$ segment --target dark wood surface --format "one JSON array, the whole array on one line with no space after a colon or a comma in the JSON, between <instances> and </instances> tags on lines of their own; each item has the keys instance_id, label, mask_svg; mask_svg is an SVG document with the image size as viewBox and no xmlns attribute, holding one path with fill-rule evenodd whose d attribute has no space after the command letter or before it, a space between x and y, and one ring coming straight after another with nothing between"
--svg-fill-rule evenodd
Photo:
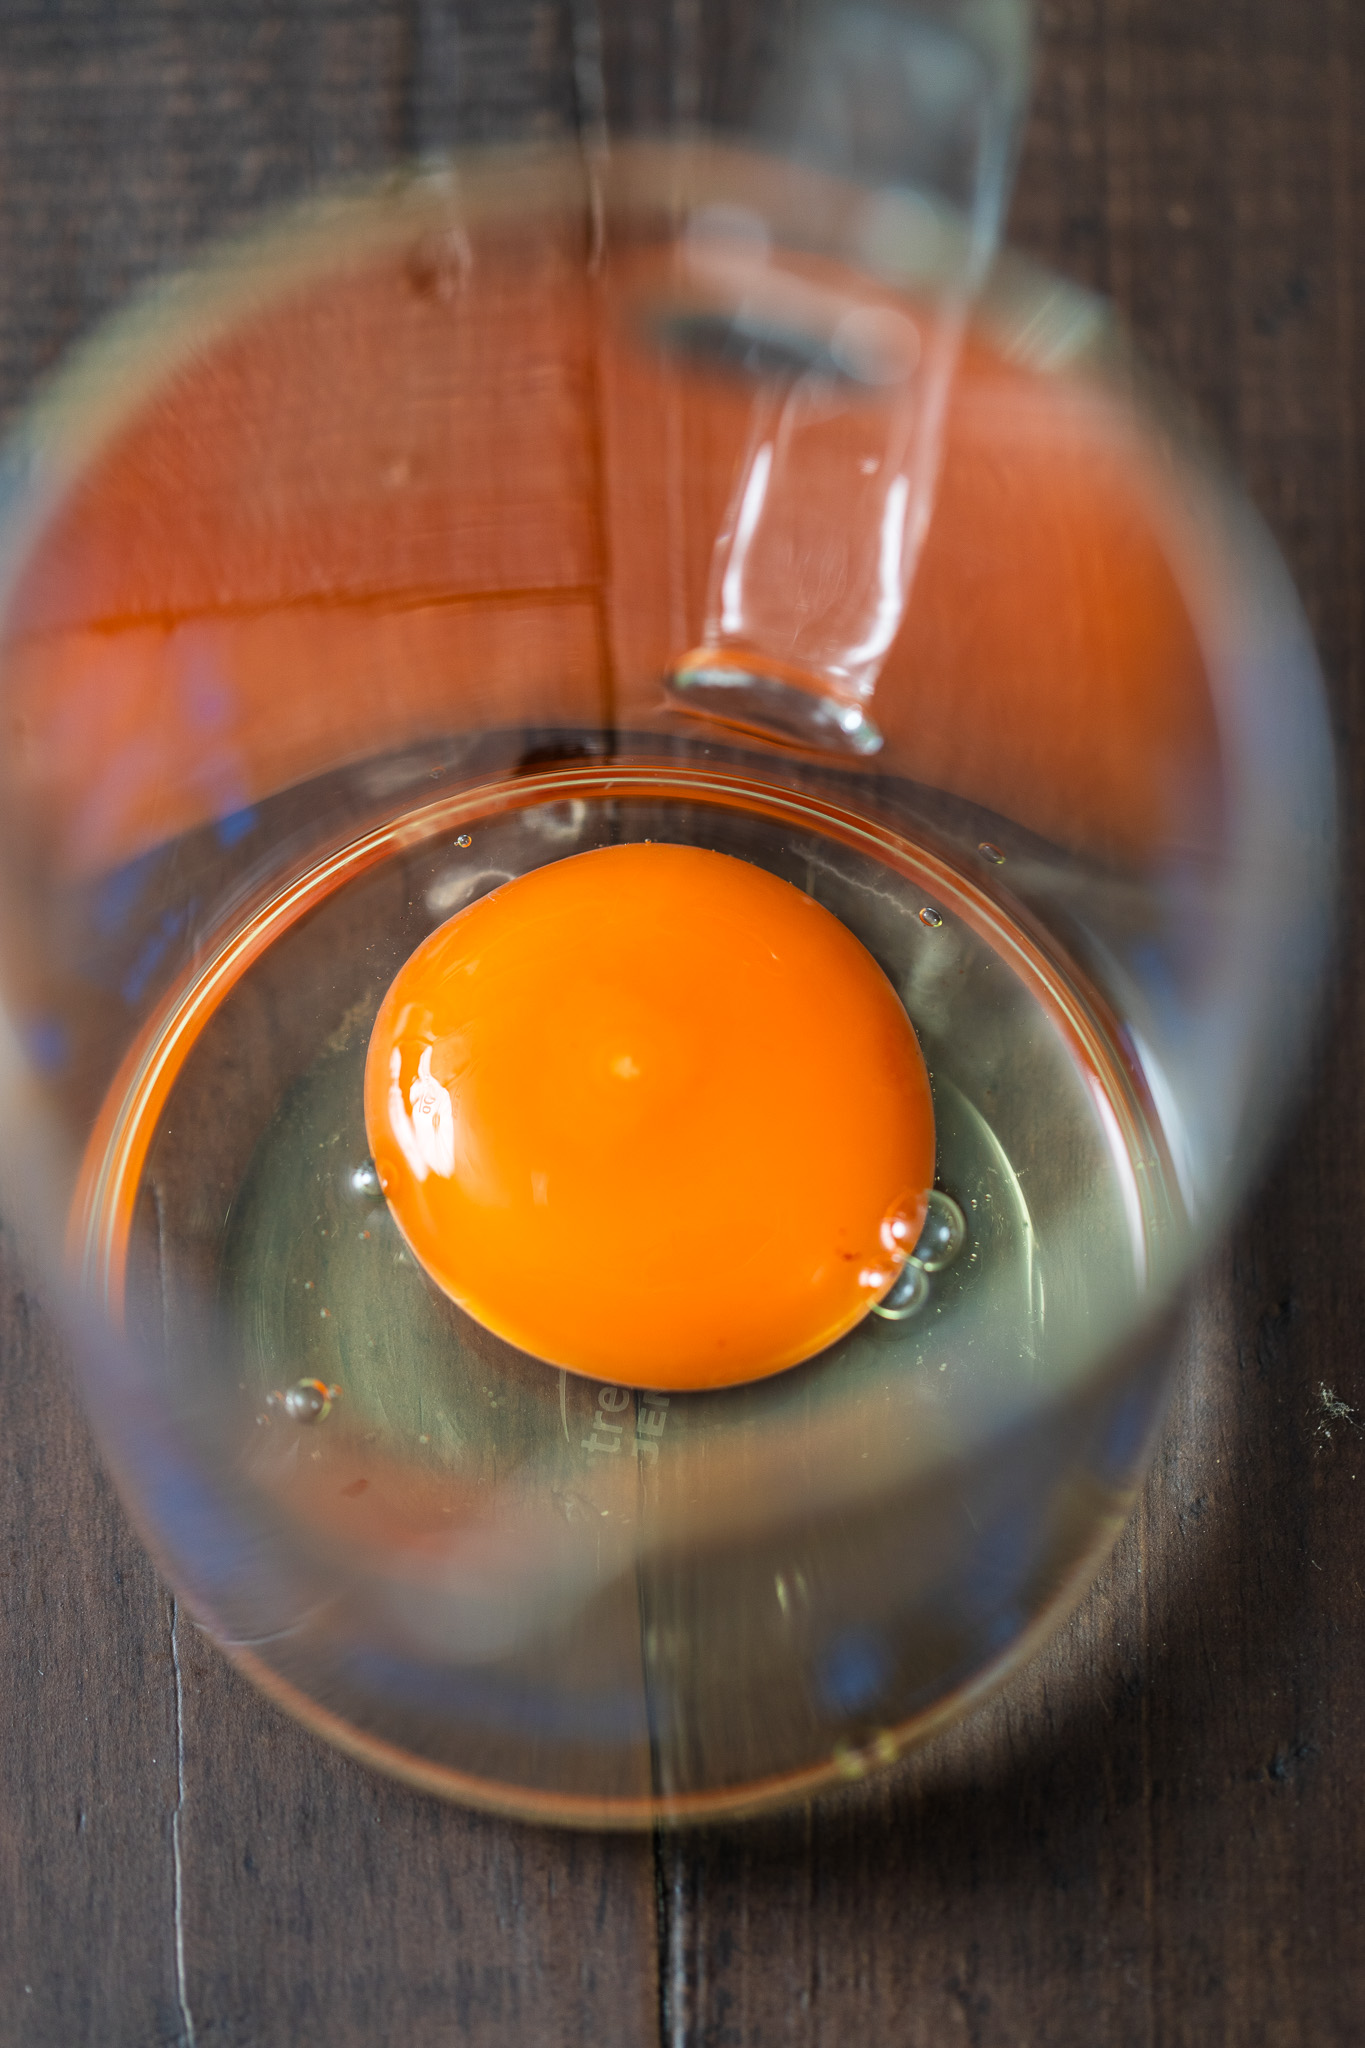
<instances>
[{"instance_id":1,"label":"dark wood surface","mask_svg":"<svg viewBox=\"0 0 1365 2048\"><path fill-rule=\"evenodd\" d=\"M1349 847L1342 963L1306 1106L1272 1176L1197 1289L1184 1370L1150 1485L1105 1577L1058 1641L973 1720L881 1784L770 1822L654 1841L565 1836L468 1815L367 1775L284 1720L221 1661L154 1577L89 1446L55 1330L11 1232L0 1251L0 2043L75 2044L513 2044L847 2044L1310 2048L1365 2039L1362 1815L1365 1811L1365 1296L1360 893ZM1044 0L1039 74L1013 227L1025 247L1118 299L1151 355L1209 418L1287 554L1320 642L1342 744L1348 821L1360 788L1365 580L1360 409L1365 387L1365 14L1354 0ZM536 2L180 6L176 0L13 0L0 14L0 404L11 415L45 367L141 276L279 192L391 160L450 115L518 121L573 40L572 13Z\"/></svg>"}]
</instances>

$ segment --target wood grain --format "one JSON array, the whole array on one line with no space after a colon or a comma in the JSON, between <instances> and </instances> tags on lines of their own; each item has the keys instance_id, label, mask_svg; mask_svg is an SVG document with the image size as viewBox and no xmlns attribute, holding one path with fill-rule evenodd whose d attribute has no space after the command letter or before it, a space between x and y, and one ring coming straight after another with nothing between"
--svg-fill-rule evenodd
<instances>
[{"instance_id":1,"label":"wood grain","mask_svg":"<svg viewBox=\"0 0 1365 2048\"><path fill-rule=\"evenodd\" d=\"M649 1842L565 1838L466 1815L367 1776L287 1723L221 1662L159 1588L99 1470L68 1386L58 1328L10 1234L0 1237L0 2043L72 2044L567 2043L768 2048L774 2043L1175 2048L1336 2048L1365 2031L1361 1814L1365 1807L1363 1231L1360 882L1351 842L1341 969L1305 1112L1268 1185L1196 1291L1187 1364L1149 1489L1108 1573L1059 1641L983 1712L881 1786L763 1825ZM1360 397L1365 15L1349 0L1044 0L1038 84L1014 227L1031 250L1119 298L1148 349L1211 420L1287 554L1324 653L1351 811L1365 792ZM202 11L153 0L94 10L69 1L0 20L0 408L11 417L43 368L139 277L274 197L346 168L374 168L473 109L503 132L575 118L558 60L573 41L573 17L550 6L320 4L282 14L250 0ZM610 46L622 77L633 44L616 9Z\"/></svg>"}]
</instances>

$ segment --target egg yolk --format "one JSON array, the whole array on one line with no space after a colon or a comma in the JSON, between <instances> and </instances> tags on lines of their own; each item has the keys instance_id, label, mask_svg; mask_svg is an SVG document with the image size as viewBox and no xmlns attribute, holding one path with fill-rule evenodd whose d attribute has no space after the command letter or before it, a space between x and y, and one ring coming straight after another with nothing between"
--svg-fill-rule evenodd
<instances>
[{"instance_id":1,"label":"egg yolk","mask_svg":"<svg viewBox=\"0 0 1365 2048\"><path fill-rule=\"evenodd\" d=\"M655 1389L713 1388L765 1376L812 1356L853 1327L893 1281L920 1232L933 1176L934 1125L927 1073L910 1021L881 969L845 925L792 885L740 859L693 847L647 842L591 850L533 871L480 899L438 928L403 965L379 1009L366 1060L364 1115L380 1183L406 1242L436 1283L484 1326L539 1358L582 1374Z\"/></svg>"}]
</instances>

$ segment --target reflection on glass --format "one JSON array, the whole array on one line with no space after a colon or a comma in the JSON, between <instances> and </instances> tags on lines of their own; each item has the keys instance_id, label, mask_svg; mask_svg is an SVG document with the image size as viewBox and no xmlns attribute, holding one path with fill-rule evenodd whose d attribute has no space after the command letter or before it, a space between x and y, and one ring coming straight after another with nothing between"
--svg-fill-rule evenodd
<instances>
[{"instance_id":1,"label":"reflection on glass","mask_svg":"<svg viewBox=\"0 0 1365 2048\"><path fill-rule=\"evenodd\" d=\"M876 754L884 739L869 701L900 626L933 511L948 399L970 304L995 250L1019 101L1019 69L1006 10L909 11L858 7L818 14L774 96L780 132L796 162L817 162L845 175L880 171L844 227L860 262L836 268L801 246L775 249L763 212L734 204L703 206L688 220L680 246L679 304L665 324L674 347L706 352L755 384L746 443L712 557L700 643L675 661L669 684L678 702L734 722L857 755Z\"/></svg>"}]
</instances>

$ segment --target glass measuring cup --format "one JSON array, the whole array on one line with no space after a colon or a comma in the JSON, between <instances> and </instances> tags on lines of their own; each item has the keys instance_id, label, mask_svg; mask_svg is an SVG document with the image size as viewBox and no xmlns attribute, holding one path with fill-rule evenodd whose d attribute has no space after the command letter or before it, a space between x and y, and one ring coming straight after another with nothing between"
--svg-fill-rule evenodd
<instances>
[{"instance_id":1,"label":"glass measuring cup","mask_svg":"<svg viewBox=\"0 0 1365 2048\"><path fill-rule=\"evenodd\" d=\"M620 1823L741 1809L886 1762L1010 1664L1080 1585L1125 1511L1159 1399L1179 1284L1252 1170L1291 1065L1285 991L1306 992L1321 943L1330 784L1311 657L1278 570L1242 512L1133 400L1096 308L1044 279L1002 266L972 315L971 233L925 248L905 193L727 135L470 157L300 213L219 259L96 348L18 444L0 682L10 714L2 958L14 1035L6 1116L28 1206L84 1273L88 1388L108 1453L153 1548L203 1620L269 1690L354 1751L443 1791L542 1816ZM506 877L583 848L651 836L726 849L800 883L861 936L900 990L934 1072L945 1235L911 1269L917 1297L769 1385L695 1398L564 1377L487 1339L402 1260L357 1123L358 1064L385 979L431 926ZM773 456L739 585L808 532L790 491L813 472L852 531L879 533L908 457L887 455L925 357L894 354L883 383L859 356L900 323L953 345L928 525L886 578L905 614L873 668L840 667L836 634L773 650L767 571L732 634L722 612L758 454L796 404L785 474Z\"/></svg>"}]
</instances>

